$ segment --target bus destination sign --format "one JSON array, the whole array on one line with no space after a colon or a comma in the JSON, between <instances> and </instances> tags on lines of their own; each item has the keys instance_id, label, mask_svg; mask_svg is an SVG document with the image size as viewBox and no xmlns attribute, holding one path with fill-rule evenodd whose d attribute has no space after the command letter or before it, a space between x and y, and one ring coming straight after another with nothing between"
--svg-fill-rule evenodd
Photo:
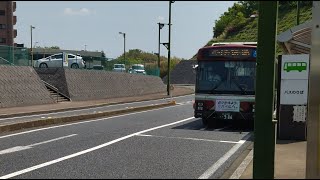
<instances>
[{"instance_id":1,"label":"bus destination sign","mask_svg":"<svg viewBox=\"0 0 320 180\"><path fill-rule=\"evenodd\" d=\"M251 57L256 58L256 49L244 48L218 48L214 49L211 49L210 53L209 51L209 56L227 57L240 57L247 58Z\"/></svg>"}]
</instances>

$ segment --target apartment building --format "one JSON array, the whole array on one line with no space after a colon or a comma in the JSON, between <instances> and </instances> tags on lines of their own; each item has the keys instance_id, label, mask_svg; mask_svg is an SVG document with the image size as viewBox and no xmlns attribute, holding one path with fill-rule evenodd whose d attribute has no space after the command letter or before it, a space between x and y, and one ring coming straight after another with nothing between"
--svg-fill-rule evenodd
<instances>
[{"instance_id":1,"label":"apartment building","mask_svg":"<svg viewBox=\"0 0 320 180\"><path fill-rule=\"evenodd\" d=\"M15 39L17 35L17 30L13 28L16 23L17 19L15 15L13 14L16 10L16 2L12 1L0 1L0 45L4 45L11 46L15 45L14 41L14 37Z\"/></svg>"}]
</instances>

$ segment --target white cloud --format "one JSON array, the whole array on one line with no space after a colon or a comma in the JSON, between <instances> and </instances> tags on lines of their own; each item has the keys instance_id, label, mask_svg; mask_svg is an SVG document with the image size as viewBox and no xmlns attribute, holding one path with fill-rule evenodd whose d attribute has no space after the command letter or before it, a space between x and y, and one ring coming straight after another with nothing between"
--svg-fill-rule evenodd
<instances>
[{"instance_id":1,"label":"white cloud","mask_svg":"<svg viewBox=\"0 0 320 180\"><path fill-rule=\"evenodd\" d=\"M90 10L86 8L82 8L77 10L78 9L66 8L64 10L64 15L82 15L86 16L84 15L96 14L96 12L92 10Z\"/></svg>"},{"instance_id":2,"label":"white cloud","mask_svg":"<svg viewBox=\"0 0 320 180\"><path fill-rule=\"evenodd\" d=\"M158 18L159 21L163 21L164 19L164 17L160 16Z\"/></svg>"}]
</instances>

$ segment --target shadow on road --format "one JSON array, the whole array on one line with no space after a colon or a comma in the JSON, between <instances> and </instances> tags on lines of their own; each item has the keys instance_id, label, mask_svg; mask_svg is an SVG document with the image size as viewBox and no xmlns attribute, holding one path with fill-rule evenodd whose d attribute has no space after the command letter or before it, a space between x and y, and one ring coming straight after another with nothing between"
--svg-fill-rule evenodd
<instances>
[{"instance_id":1,"label":"shadow on road","mask_svg":"<svg viewBox=\"0 0 320 180\"><path fill-rule=\"evenodd\" d=\"M240 123L222 122L218 123L215 127L212 127L212 125L210 125L206 127L203 125L201 119L195 119L194 121L183 124L172 128L173 129L195 130L206 131L213 131L232 132L236 132L240 133L241 132L252 132L253 130L253 126L248 124L249 123Z\"/></svg>"}]
</instances>

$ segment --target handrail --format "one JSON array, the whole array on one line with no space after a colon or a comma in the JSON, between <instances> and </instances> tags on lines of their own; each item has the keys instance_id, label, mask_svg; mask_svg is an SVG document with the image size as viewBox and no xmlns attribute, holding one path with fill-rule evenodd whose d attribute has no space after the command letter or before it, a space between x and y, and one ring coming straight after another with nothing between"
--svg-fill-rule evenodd
<instances>
[{"instance_id":1,"label":"handrail","mask_svg":"<svg viewBox=\"0 0 320 180\"><path fill-rule=\"evenodd\" d=\"M56 92L69 100L71 100L70 97L69 97L66 95L62 93L58 90L59 89L45 81L41 80L44 84L52 90Z\"/></svg>"},{"instance_id":2,"label":"handrail","mask_svg":"<svg viewBox=\"0 0 320 180\"><path fill-rule=\"evenodd\" d=\"M6 58L0 57L0 59L5 61L11 65L15 65L14 64L5 59Z\"/></svg>"}]
</instances>

